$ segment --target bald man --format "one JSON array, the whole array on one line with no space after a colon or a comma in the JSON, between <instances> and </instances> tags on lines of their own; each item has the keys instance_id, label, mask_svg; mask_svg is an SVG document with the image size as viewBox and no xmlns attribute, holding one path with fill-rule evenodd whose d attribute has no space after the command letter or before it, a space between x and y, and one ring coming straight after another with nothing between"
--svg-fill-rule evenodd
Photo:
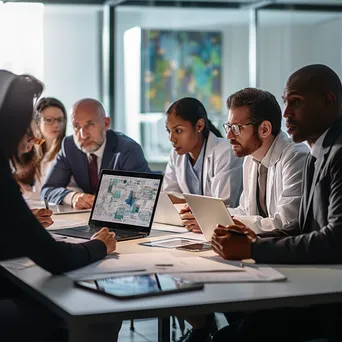
<instances>
[{"instance_id":1,"label":"bald man","mask_svg":"<svg viewBox=\"0 0 342 342\"><path fill-rule=\"evenodd\" d=\"M83 99L75 103L72 108L71 117L73 128L73 136L69 136L65 138L55 164L50 173L42 189L41 194L42 199L46 198L52 203L69 205L77 209L88 209L92 207L97 186L99 174L102 169L109 169L142 172L150 172L149 168L141 147L138 143L121 133L115 132L110 129L110 118L106 116L105 111L101 103L93 99ZM78 191L73 191L67 187L73 175Z\"/></svg>"},{"instance_id":2,"label":"bald man","mask_svg":"<svg viewBox=\"0 0 342 342\"><path fill-rule=\"evenodd\" d=\"M342 119L341 115L342 95L341 81L334 71L324 65L309 65L298 70L289 77L284 90L283 97L286 107L283 115L286 120L287 129L294 142L307 141L311 149L306 162L303 174L302 196L298 219L280 229L257 235L247 227L242 225L230 226L247 233L245 237L230 234L223 228L216 229L212 239L213 249L225 259L244 259L253 258L257 263L278 264L342 264ZM329 337L329 341L341 341L342 306L337 304L335 304L299 309L291 308L258 312L247 315L234 328L234 324L220 331L212 341L302 341L313 338Z\"/></svg>"}]
</instances>

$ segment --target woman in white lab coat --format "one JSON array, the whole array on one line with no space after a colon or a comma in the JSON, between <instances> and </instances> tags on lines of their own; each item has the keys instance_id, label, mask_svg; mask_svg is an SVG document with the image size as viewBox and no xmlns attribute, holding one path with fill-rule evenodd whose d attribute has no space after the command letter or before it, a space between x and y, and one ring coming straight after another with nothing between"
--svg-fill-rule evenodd
<instances>
[{"instance_id":1,"label":"woman in white lab coat","mask_svg":"<svg viewBox=\"0 0 342 342\"><path fill-rule=\"evenodd\" d=\"M184 193L189 193L222 198L228 206L236 206L239 200L242 189L242 158L235 157L229 141L223 138L219 131L214 127L208 118L204 105L198 100L187 96L173 103L166 112L166 127L173 148L164 174L163 191L174 194L170 199L175 203L184 203L184 200L177 200ZM201 232L188 208L181 210L183 222L187 229L196 232ZM199 330L209 336L214 323L213 315L207 315L202 318L205 329ZM188 318L190 323L195 327L196 321Z\"/></svg>"},{"instance_id":2,"label":"woman in white lab coat","mask_svg":"<svg viewBox=\"0 0 342 342\"><path fill-rule=\"evenodd\" d=\"M222 137L220 133L212 124L208 118L206 110L201 102L195 98L187 97L176 101L170 106L166 112L166 127L173 148L165 172L163 184L163 191L174 194L190 193L195 194L222 198L228 206L236 206L239 200L242 189L242 158L238 158L234 156L232 149L228 140Z\"/></svg>"}]
</instances>

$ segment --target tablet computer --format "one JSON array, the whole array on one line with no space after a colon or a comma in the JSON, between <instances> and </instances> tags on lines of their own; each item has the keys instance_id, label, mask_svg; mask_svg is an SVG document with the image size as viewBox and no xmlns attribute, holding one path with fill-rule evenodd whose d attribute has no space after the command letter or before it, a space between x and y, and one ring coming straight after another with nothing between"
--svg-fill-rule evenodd
<instances>
[{"instance_id":1,"label":"tablet computer","mask_svg":"<svg viewBox=\"0 0 342 342\"><path fill-rule=\"evenodd\" d=\"M192 213L196 220L203 234L207 241L211 241L211 239L217 224L220 224L224 226L229 225L234 225L234 222L223 200L219 198L189 194L183 194L190 208Z\"/></svg>"},{"instance_id":2,"label":"tablet computer","mask_svg":"<svg viewBox=\"0 0 342 342\"><path fill-rule=\"evenodd\" d=\"M159 274L154 273L148 274L122 276L115 276L92 280L78 280L74 281L75 286L99 293L105 295L119 299L130 299L151 296L197 290L201 290L205 287L203 283L197 283L185 280L179 277L169 274Z\"/></svg>"},{"instance_id":3,"label":"tablet computer","mask_svg":"<svg viewBox=\"0 0 342 342\"><path fill-rule=\"evenodd\" d=\"M198 240L191 239L187 238L181 238L176 237L172 238L160 239L156 240L148 241L140 243L141 245L150 247L171 248L176 248L184 246L193 244L198 242Z\"/></svg>"}]
</instances>

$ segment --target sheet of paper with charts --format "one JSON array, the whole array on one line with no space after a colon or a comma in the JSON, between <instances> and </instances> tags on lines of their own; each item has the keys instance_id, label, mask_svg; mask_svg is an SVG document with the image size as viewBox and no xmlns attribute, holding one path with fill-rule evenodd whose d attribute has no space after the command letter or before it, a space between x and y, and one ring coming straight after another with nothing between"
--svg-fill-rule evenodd
<instances>
[{"instance_id":1,"label":"sheet of paper with charts","mask_svg":"<svg viewBox=\"0 0 342 342\"><path fill-rule=\"evenodd\" d=\"M140 178L134 178L119 176L103 175L103 177L94 209L92 219L95 220L117 223L121 223L138 226L148 227L151 219L160 181L159 180Z\"/></svg>"}]
</instances>

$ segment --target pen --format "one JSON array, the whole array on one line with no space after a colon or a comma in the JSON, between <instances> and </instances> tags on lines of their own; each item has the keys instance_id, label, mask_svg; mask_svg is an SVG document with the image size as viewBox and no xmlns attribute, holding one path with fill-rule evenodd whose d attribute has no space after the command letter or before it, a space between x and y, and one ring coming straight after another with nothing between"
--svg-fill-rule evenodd
<instances>
[{"instance_id":1,"label":"pen","mask_svg":"<svg viewBox=\"0 0 342 342\"><path fill-rule=\"evenodd\" d=\"M44 197L44 200L46 209L49 209L48 201L46 197Z\"/></svg>"},{"instance_id":2,"label":"pen","mask_svg":"<svg viewBox=\"0 0 342 342\"><path fill-rule=\"evenodd\" d=\"M171 267L175 265L172 264L155 264L156 267Z\"/></svg>"}]
</instances>

